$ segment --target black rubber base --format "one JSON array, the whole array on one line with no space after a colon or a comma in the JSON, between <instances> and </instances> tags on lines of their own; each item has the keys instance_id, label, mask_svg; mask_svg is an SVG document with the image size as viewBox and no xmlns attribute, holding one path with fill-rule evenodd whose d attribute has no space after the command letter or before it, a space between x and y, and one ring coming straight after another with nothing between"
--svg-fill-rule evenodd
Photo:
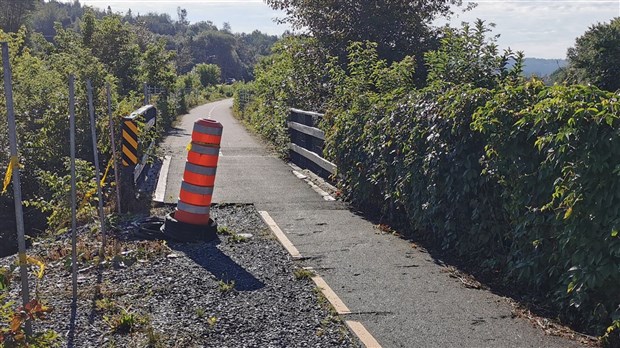
<instances>
[{"instance_id":1,"label":"black rubber base","mask_svg":"<svg viewBox=\"0 0 620 348\"><path fill-rule=\"evenodd\" d=\"M168 238L182 242L187 242L210 241L217 238L217 223L213 220L209 218L209 224L205 226L203 225L195 225L182 222L179 221L174 218L174 212L166 215L163 226L161 226L161 232Z\"/></svg>"}]
</instances>

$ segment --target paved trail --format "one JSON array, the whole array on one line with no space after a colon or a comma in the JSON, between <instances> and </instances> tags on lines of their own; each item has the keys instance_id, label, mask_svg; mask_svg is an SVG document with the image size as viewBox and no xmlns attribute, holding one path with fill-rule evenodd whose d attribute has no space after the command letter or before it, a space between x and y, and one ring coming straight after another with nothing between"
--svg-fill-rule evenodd
<instances>
[{"instance_id":1,"label":"paved trail","mask_svg":"<svg viewBox=\"0 0 620 348\"><path fill-rule=\"evenodd\" d=\"M390 235L382 234L369 222L351 212L342 203L325 201L303 181L294 176L290 167L268 151L261 141L249 133L231 114L231 99L199 106L184 116L178 126L164 142L164 151L172 157L168 175L165 202L175 203L178 194L192 125L196 119L209 116L221 122L224 127L221 153L215 186L214 203L254 203L258 210L267 211L305 258L300 265L313 267L327 282L352 312L345 319L360 321L384 348L398 347L581 347L578 343L561 338L548 336L527 320L512 317L511 306L505 299L486 291L466 288L459 280L454 278L428 254L417 250L409 242Z\"/></svg>"}]
</instances>

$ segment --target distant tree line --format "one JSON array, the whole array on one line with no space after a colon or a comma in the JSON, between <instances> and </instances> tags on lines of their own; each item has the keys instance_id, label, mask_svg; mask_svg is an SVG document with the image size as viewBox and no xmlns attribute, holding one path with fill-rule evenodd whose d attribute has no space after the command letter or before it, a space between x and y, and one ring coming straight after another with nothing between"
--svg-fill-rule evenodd
<instances>
[{"instance_id":1,"label":"distant tree line","mask_svg":"<svg viewBox=\"0 0 620 348\"><path fill-rule=\"evenodd\" d=\"M176 19L167 14L152 13L136 14L129 10L125 14L117 16L119 23L130 25L138 36L151 35L164 41L164 49L175 52L174 59L176 71L181 75L191 71L198 63L216 64L220 68L222 79L253 80L253 67L261 57L270 54L271 47L277 40L278 36L265 34L257 30L250 33L233 33L229 24L225 22L220 29L209 20L190 24L187 18L187 10L178 7ZM16 32L21 25L25 25L33 31L41 34L47 41L52 42L57 34L57 23L64 29L71 29L81 32L87 11L96 19L101 19L105 16L114 14L110 7L104 10L84 6L77 0L67 3L54 0L45 1L37 0L0 0L0 27L6 32Z\"/></svg>"}]
</instances>

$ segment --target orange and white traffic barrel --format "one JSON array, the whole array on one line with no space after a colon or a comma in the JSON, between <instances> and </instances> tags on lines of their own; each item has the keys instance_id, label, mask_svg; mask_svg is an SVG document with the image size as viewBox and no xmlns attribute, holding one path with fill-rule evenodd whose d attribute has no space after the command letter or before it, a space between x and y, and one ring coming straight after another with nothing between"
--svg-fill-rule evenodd
<instances>
[{"instance_id":1,"label":"orange and white traffic barrel","mask_svg":"<svg viewBox=\"0 0 620 348\"><path fill-rule=\"evenodd\" d=\"M221 139L223 131L223 126L217 121L210 119L198 119L194 124L192 135L192 141L198 143L208 145L219 146L221 142Z\"/></svg>"},{"instance_id":2,"label":"orange and white traffic barrel","mask_svg":"<svg viewBox=\"0 0 620 348\"><path fill-rule=\"evenodd\" d=\"M188 153L179 196L177 207L174 213L167 216L163 231L172 238L184 241L199 240L207 240L215 238L216 230L212 226L217 226L210 216L210 208L214 187L216 171L219 157L221 139L224 127L218 122L210 119L199 119L194 124L191 143L188 147Z\"/></svg>"}]
</instances>

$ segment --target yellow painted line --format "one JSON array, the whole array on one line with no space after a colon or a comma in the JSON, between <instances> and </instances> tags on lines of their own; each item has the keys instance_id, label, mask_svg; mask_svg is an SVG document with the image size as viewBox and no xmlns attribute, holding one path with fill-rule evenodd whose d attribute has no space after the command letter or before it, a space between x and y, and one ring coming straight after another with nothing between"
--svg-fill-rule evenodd
<instances>
[{"instance_id":1,"label":"yellow painted line","mask_svg":"<svg viewBox=\"0 0 620 348\"><path fill-rule=\"evenodd\" d=\"M138 145L137 140L130 135L125 132L123 132L123 139L129 143L132 147L137 149Z\"/></svg>"},{"instance_id":2,"label":"yellow painted line","mask_svg":"<svg viewBox=\"0 0 620 348\"><path fill-rule=\"evenodd\" d=\"M127 148L128 147L123 146L122 149L123 152L134 164L137 163L138 160L134 153L130 152L132 151Z\"/></svg>"},{"instance_id":3,"label":"yellow painted line","mask_svg":"<svg viewBox=\"0 0 620 348\"><path fill-rule=\"evenodd\" d=\"M125 126L131 130L136 134L138 133L137 125L134 122L130 121L126 121L125 124Z\"/></svg>"},{"instance_id":4,"label":"yellow painted line","mask_svg":"<svg viewBox=\"0 0 620 348\"><path fill-rule=\"evenodd\" d=\"M271 230L279 241L289 253L293 259L297 259L301 258L301 255L295 246L289 240L271 217L266 211L258 211L261 217Z\"/></svg>"},{"instance_id":5,"label":"yellow painted line","mask_svg":"<svg viewBox=\"0 0 620 348\"><path fill-rule=\"evenodd\" d=\"M348 308L337 295L329 286L321 276L316 275L311 278L323 294L331 304L339 315L349 314L352 312Z\"/></svg>"},{"instance_id":6,"label":"yellow painted line","mask_svg":"<svg viewBox=\"0 0 620 348\"><path fill-rule=\"evenodd\" d=\"M355 335L359 338L363 345L367 348L382 348L380 344L376 340L367 330L360 322L354 321L345 321L346 324Z\"/></svg>"}]
</instances>

